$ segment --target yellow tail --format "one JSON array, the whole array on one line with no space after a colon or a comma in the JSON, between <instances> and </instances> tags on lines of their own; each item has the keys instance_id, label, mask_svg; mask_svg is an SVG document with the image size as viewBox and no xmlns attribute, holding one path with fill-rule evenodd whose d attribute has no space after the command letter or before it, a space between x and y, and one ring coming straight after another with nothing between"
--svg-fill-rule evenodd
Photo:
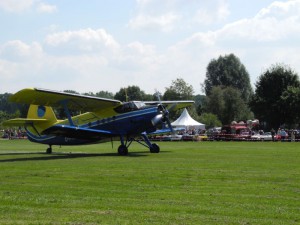
<instances>
[{"instance_id":1,"label":"yellow tail","mask_svg":"<svg viewBox=\"0 0 300 225\"><path fill-rule=\"evenodd\" d=\"M35 134L39 134L44 130L52 126L58 122L58 121L52 108L47 106L30 105L27 116L27 118L19 118L8 120L4 122L3 123L4 126L16 127L17 126L25 126L31 132Z\"/></svg>"},{"instance_id":2,"label":"yellow tail","mask_svg":"<svg viewBox=\"0 0 300 225\"><path fill-rule=\"evenodd\" d=\"M54 112L52 108L47 106L30 105L27 116L27 120L32 120L35 127L39 132L44 130L49 127L54 125L58 121ZM40 119L40 123L39 121Z\"/></svg>"}]
</instances>

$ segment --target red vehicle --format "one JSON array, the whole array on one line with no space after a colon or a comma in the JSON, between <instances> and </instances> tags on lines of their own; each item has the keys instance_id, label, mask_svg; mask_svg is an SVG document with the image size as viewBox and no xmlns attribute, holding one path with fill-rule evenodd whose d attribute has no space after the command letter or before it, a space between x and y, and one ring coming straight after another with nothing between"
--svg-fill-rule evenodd
<instances>
[{"instance_id":1,"label":"red vehicle","mask_svg":"<svg viewBox=\"0 0 300 225\"><path fill-rule=\"evenodd\" d=\"M228 141L233 140L247 140L251 139L251 132L250 128L243 124L230 124L232 125L227 125L222 127L220 133L215 135L214 139L217 140L224 140Z\"/></svg>"}]
</instances>

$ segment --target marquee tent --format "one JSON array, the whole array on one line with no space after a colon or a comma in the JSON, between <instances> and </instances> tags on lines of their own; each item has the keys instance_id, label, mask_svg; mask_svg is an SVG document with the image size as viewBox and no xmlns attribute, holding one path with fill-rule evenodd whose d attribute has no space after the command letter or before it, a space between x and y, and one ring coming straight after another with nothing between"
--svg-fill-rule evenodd
<instances>
[{"instance_id":1,"label":"marquee tent","mask_svg":"<svg viewBox=\"0 0 300 225\"><path fill-rule=\"evenodd\" d=\"M188 109L184 109L184 110L178 119L172 123L170 124L174 127L182 128L183 127L187 129L193 128L200 129L204 130L205 128L205 124L200 123L193 119L189 114L187 110Z\"/></svg>"}]
</instances>

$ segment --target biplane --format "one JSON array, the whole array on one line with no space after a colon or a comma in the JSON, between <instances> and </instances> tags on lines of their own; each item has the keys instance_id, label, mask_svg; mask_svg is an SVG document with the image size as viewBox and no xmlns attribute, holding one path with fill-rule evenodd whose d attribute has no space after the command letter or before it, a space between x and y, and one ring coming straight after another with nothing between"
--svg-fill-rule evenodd
<instances>
[{"instance_id":1,"label":"biplane","mask_svg":"<svg viewBox=\"0 0 300 225\"><path fill-rule=\"evenodd\" d=\"M193 101L135 101L123 102L116 100L89 96L36 88L27 88L20 91L11 96L9 100L18 103L30 104L29 108L27 118L18 118L5 121L2 125L9 126L24 126L30 141L48 145L46 153L52 153L52 145L79 145L119 140L121 144L118 148L119 155L127 155L129 147L134 140L149 149L151 153L156 153L160 152L159 146L149 140L148 135L158 134L168 132L174 132L169 119L169 111L184 108L193 104ZM54 111L55 108L62 108L66 116L63 120L58 120ZM83 112L73 116L71 112L75 110Z\"/></svg>"}]
</instances>

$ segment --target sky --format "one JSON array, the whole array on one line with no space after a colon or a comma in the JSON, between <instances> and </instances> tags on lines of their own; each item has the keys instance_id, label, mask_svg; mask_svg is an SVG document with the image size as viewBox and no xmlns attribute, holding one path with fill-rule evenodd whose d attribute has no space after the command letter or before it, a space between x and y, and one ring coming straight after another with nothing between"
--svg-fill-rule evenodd
<instances>
[{"instance_id":1,"label":"sky","mask_svg":"<svg viewBox=\"0 0 300 225\"><path fill-rule=\"evenodd\" d=\"M66 90L74 90L80 93L106 91L114 93L125 87L135 85L148 94L152 94L157 90L162 93L178 78L182 78L187 84L192 85L196 94L203 94L201 84L205 81L207 64L213 59L233 53L247 69L253 87L262 73L275 64L282 63L291 67L295 72L300 73L300 0L288 0L284 1L260 0L245 1L237 0L95 0L84 1L77 0L0 0L0 93L13 93L24 88L35 87L61 91Z\"/></svg>"}]
</instances>

